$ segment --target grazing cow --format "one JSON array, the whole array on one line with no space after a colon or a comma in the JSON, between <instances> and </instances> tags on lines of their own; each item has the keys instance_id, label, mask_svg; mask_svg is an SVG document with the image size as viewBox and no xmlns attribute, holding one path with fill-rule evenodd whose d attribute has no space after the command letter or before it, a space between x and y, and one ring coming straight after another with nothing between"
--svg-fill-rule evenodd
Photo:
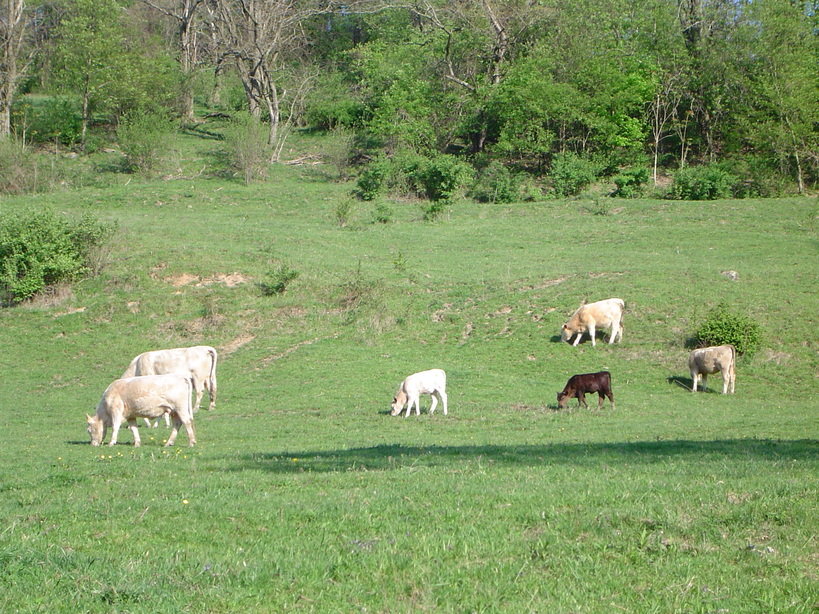
<instances>
[{"instance_id":1,"label":"grazing cow","mask_svg":"<svg viewBox=\"0 0 819 614\"><path fill-rule=\"evenodd\" d=\"M568 381L563 390L557 394L558 408L565 409L570 398L578 398L578 406L588 407L585 398L585 393L598 393L598 409L602 408L604 401L604 396L608 398L611 404L612 409L615 409L615 404L611 386L611 377L609 372L605 371L601 372L573 375Z\"/></svg>"},{"instance_id":2,"label":"grazing cow","mask_svg":"<svg viewBox=\"0 0 819 614\"><path fill-rule=\"evenodd\" d=\"M432 369L413 374L405 378L399 387L391 405L392 409L391 416L399 415L406 403L406 412L405 417L409 417L414 403L416 415L420 415L420 404L419 400L421 394L431 394L432 403L428 413L433 414L440 398L443 405L443 414L447 415L446 373L440 369Z\"/></svg>"},{"instance_id":3,"label":"grazing cow","mask_svg":"<svg viewBox=\"0 0 819 614\"><path fill-rule=\"evenodd\" d=\"M617 298L612 298L583 305L577 309L562 327L562 339L568 343L576 334L573 346L578 345L584 332L588 331L593 345L596 346L595 337L597 328L607 328L609 332L609 344L614 343L618 337L622 341L623 330L622 321L622 316L624 308L624 300Z\"/></svg>"},{"instance_id":4,"label":"grazing cow","mask_svg":"<svg viewBox=\"0 0 819 614\"><path fill-rule=\"evenodd\" d=\"M196 395L193 411L198 411L205 389L207 389L210 400L208 409L214 409L217 390L216 372L217 352L212 346L195 346L194 347L160 350L145 352L135 357L121 377L123 378L148 375L175 374L191 376ZM168 426L168 415L165 419ZM150 426L150 422L146 419L146 423Z\"/></svg>"},{"instance_id":5,"label":"grazing cow","mask_svg":"<svg viewBox=\"0 0 819 614\"><path fill-rule=\"evenodd\" d=\"M156 418L169 413L173 419L173 428L165 445L172 446L177 436L179 427L184 424L188 437L190 447L197 443L191 421L193 416L191 401L191 396L193 385L190 376L167 374L124 378L116 380L107 387L97 407L95 416L87 415L87 428L93 446L99 446L104 440L108 426L113 429L109 445L114 446L117 441L118 432L122 422L127 422L133 433L135 447L140 446L141 442L136 423L137 418Z\"/></svg>"},{"instance_id":6,"label":"grazing cow","mask_svg":"<svg viewBox=\"0 0 819 614\"><path fill-rule=\"evenodd\" d=\"M698 379L702 378L702 389L705 390L707 385L707 375L721 372L723 380L723 394L734 393L735 387L735 374L736 348L731 344L697 349L693 350L689 355L688 364L692 380L692 392L697 392Z\"/></svg>"}]
</instances>

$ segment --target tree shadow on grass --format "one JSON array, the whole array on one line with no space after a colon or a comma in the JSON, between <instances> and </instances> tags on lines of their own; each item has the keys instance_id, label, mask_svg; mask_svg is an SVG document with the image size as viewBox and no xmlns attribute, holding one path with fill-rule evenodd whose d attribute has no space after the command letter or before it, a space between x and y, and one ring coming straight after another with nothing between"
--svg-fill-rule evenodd
<instances>
[{"instance_id":1,"label":"tree shadow on grass","mask_svg":"<svg viewBox=\"0 0 819 614\"><path fill-rule=\"evenodd\" d=\"M390 444L350 449L313 451L307 450L249 454L230 458L237 462L231 470L238 471L260 469L275 473L318 472L332 472L356 470L392 470L409 466L420 467L449 466L460 461L480 459L504 465L525 467L550 465L597 466L602 462L611 463L621 462L650 464L672 458L697 460L734 458L739 459L752 457L773 462L784 460L819 460L819 440L728 439L709 441L678 440L608 443L561 443L542 445L416 446Z\"/></svg>"}]
</instances>

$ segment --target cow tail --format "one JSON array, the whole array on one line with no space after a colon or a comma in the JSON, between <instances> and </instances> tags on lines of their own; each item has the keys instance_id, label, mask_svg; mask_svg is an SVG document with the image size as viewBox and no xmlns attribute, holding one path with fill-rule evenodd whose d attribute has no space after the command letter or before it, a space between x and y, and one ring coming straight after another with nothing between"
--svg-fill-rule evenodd
<instances>
[{"instance_id":1,"label":"cow tail","mask_svg":"<svg viewBox=\"0 0 819 614\"><path fill-rule=\"evenodd\" d=\"M218 355L215 349L211 348L209 352L211 360L211 366L208 381L208 388L210 399L210 405L213 405L215 402L217 391L216 368Z\"/></svg>"},{"instance_id":2,"label":"cow tail","mask_svg":"<svg viewBox=\"0 0 819 614\"><path fill-rule=\"evenodd\" d=\"M187 396L188 408L188 415L189 419L193 419L193 405L192 396L194 389L193 376L189 376L185 378L187 383L188 391Z\"/></svg>"}]
</instances>

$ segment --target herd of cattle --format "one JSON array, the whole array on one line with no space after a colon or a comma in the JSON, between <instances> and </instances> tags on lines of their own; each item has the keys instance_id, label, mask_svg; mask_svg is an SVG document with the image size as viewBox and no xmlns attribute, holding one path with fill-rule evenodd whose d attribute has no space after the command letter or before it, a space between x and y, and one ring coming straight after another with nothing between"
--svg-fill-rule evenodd
<instances>
[{"instance_id":1,"label":"herd of cattle","mask_svg":"<svg viewBox=\"0 0 819 614\"><path fill-rule=\"evenodd\" d=\"M209 409L214 409L217 390L216 375L217 351L209 346L190 347L146 352L134 358L121 377L110 384L103 394L94 416L87 415L87 428L93 446L101 445L109 427L112 431L109 445L115 446L120 426L126 422L133 433L135 447L141 443L136 421L142 417L148 426L157 426L160 417L172 428L166 446L174 445L180 426L184 425L191 447L197 443L192 422L194 412L199 409L205 390L209 396ZM594 347L597 330L608 330L609 344L622 340L624 302L617 297L579 306L562 328L562 339L576 347L584 333L588 333ZM399 415L406 406L405 418L409 416L414 406L416 415L420 415L420 396L425 393L431 396L430 414L434 413L439 401L447 415L446 373L439 368L411 374L402 381L393 399L391 415ZM721 372L723 379L723 394L734 392L736 351L732 344L693 350L689 356L688 365L692 381L692 392L696 392L699 379L705 389L708 375ZM598 410L608 397L613 410L615 406L609 371L572 375L557 398L559 408L565 408L570 399L577 398L579 406L587 407L585 393L598 393Z\"/></svg>"}]
</instances>

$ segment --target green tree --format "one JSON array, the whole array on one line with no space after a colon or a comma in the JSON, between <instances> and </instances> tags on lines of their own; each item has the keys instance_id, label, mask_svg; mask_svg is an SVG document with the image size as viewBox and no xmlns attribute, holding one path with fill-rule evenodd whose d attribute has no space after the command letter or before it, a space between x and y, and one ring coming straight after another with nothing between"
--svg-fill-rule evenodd
<instances>
[{"instance_id":1,"label":"green tree","mask_svg":"<svg viewBox=\"0 0 819 614\"><path fill-rule=\"evenodd\" d=\"M81 101L82 126L80 141L85 145L89 121L96 108L105 106L110 100L110 93L116 81L125 41L124 30L120 22L121 8L114 0L72 0L66 7L67 13L55 32L55 50L53 58L53 80L59 87L79 96Z\"/></svg>"}]
</instances>

